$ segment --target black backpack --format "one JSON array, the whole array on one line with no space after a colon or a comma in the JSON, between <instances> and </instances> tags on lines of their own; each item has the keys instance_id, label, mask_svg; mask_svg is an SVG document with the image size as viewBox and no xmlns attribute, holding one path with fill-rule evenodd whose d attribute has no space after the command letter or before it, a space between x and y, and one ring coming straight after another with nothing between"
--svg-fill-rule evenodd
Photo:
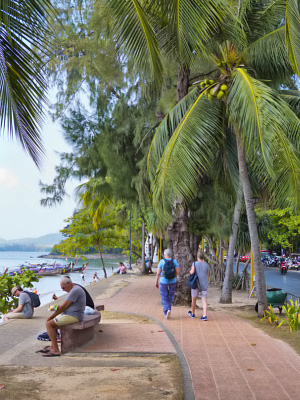
<instances>
[{"instance_id":1,"label":"black backpack","mask_svg":"<svg viewBox=\"0 0 300 400\"><path fill-rule=\"evenodd\" d=\"M33 308L39 307L41 304L40 299L38 294L32 292L24 291L23 289L23 292L28 294L31 300L31 304Z\"/></svg>"},{"instance_id":2,"label":"black backpack","mask_svg":"<svg viewBox=\"0 0 300 400\"><path fill-rule=\"evenodd\" d=\"M169 280L175 278L176 276L175 265L172 258L171 260L164 259L165 263L163 267L164 275L165 278Z\"/></svg>"},{"instance_id":3,"label":"black backpack","mask_svg":"<svg viewBox=\"0 0 300 400\"><path fill-rule=\"evenodd\" d=\"M78 284L75 284L80 287L81 287L84 291L86 295L86 306L88 306L94 309L95 307L93 300L88 291L82 286Z\"/></svg>"}]
</instances>

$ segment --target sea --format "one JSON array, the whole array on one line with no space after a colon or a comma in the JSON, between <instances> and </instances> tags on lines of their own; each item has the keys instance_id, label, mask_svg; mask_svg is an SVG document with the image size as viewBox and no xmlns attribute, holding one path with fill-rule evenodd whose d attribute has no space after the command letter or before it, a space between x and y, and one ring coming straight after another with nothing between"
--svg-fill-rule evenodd
<instances>
[{"instance_id":1,"label":"sea","mask_svg":"<svg viewBox=\"0 0 300 400\"><path fill-rule=\"evenodd\" d=\"M9 270L17 268L25 264L39 264L43 263L52 264L56 261L57 264L63 264L68 265L71 261L75 262L75 260L71 258L61 259L40 258L38 257L44 254L40 252L15 252L11 251L7 252L0 252L0 273L4 272L7 267ZM40 278L38 282L34 282L34 288L36 288L39 295L42 305L50 302L54 292L58 297L67 294L60 289L60 283L61 275L57 275L53 276L45 276ZM81 274L78 272L72 272L68 274L74 283L77 283L86 286L92 283L94 273L97 272L99 279L103 279L104 275L100 259L92 259L86 260L78 259L77 266L89 263L87 267L84 271L84 281L81 280ZM107 257L103 256L104 263L107 274L107 276L110 276L119 269L119 262L124 262L124 256L119 257L116 255Z\"/></svg>"}]
</instances>

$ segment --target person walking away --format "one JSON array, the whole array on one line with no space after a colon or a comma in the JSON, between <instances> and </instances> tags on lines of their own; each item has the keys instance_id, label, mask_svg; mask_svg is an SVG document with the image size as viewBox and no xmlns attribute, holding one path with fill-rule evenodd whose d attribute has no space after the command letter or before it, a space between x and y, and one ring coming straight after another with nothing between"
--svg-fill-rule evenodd
<instances>
[{"instance_id":1,"label":"person walking away","mask_svg":"<svg viewBox=\"0 0 300 400\"><path fill-rule=\"evenodd\" d=\"M176 286L176 278L179 273L179 266L176 260L172 258L172 252L169 248L164 251L164 257L159 263L157 270L157 274L156 287L160 288L160 292L163 309L164 314L167 320L170 316L171 312L171 305L175 294Z\"/></svg>"},{"instance_id":2,"label":"person walking away","mask_svg":"<svg viewBox=\"0 0 300 400\"><path fill-rule=\"evenodd\" d=\"M16 296L19 298L18 303L18 307L12 311L8 314L4 315L3 321L4 320L5 321L9 319L29 319L33 317L34 309L32 305L31 299L29 294L23 291L22 287L18 285L12 288L11 293L12 296Z\"/></svg>"},{"instance_id":3,"label":"person walking away","mask_svg":"<svg viewBox=\"0 0 300 400\"><path fill-rule=\"evenodd\" d=\"M85 279L83 270L82 269L81 275L81 279L82 283L85 283Z\"/></svg>"},{"instance_id":4,"label":"person walking away","mask_svg":"<svg viewBox=\"0 0 300 400\"><path fill-rule=\"evenodd\" d=\"M192 268L191 266L190 274L194 274L195 270L198 278L198 287L195 289L191 289L192 302L191 306L192 310L187 313L191 318L195 318L196 301L198 296L202 297L203 311L203 315L201 318L202 321L207 321L207 297L209 273L210 268L208 264L204 260L204 255L203 251L199 251L197 255L197 261L193 263Z\"/></svg>"}]
</instances>

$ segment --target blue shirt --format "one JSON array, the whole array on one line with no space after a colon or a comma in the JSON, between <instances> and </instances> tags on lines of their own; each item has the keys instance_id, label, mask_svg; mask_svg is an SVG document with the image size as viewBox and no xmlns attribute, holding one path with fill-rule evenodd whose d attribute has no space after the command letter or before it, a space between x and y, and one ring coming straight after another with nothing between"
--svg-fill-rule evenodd
<instances>
[{"instance_id":1,"label":"blue shirt","mask_svg":"<svg viewBox=\"0 0 300 400\"><path fill-rule=\"evenodd\" d=\"M168 279L164 277L163 271L164 263L165 265L165 260L163 259L161 260L160 261L158 267L159 268L161 269L160 279L160 283L163 284L177 283L176 282L176 277L172 279ZM172 259L174 263L175 267L179 268L179 266L176 260L177 259ZM171 258L168 258L166 257L167 260L171 260Z\"/></svg>"}]
</instances>

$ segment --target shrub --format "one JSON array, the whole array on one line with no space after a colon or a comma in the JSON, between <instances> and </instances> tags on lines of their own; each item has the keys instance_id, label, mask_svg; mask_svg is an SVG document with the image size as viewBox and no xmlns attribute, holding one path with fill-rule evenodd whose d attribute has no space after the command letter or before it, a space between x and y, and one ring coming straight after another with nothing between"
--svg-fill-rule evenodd
<instances>
[{"instance_id":1,"label":"shrub","mask_svg":"<svg viewBox=\"0 0 300 400\"><path fill-rule=\"evenodd\" d=\"M17 307L18 303L18 299L11 296L11 289L15 286L19 285L25 288L32 288L33 286L32 282L38 282L39 280L34 272L27 270L23 270L21 275L16 274L12 276L8 276L7 274L0 276L0 313L5 314L12 309Z\"/></svg>"}]
</instances>

